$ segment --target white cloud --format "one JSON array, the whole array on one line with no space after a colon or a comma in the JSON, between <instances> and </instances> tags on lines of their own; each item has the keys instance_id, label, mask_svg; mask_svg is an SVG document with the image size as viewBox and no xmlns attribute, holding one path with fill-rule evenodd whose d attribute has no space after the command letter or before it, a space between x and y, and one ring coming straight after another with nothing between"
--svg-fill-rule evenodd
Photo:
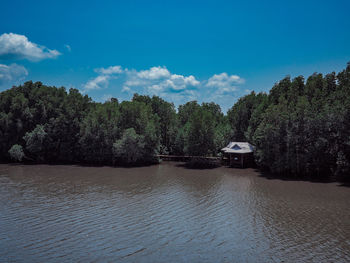
<instances>
[{"instance_id":1,"label":"white cloud","mask_svg":"<svg viewBox=\"0 0 350 263\"><path fill-rule=\"evenodd\" d=\"M15 85L22 81L28 74L28 72L25 67L15 64L8 65L0 64L0 87L3 86L6 88L11 88L6 85Z\"/></svg>"},{"instance_id":2,"label":"white cloud","mask_svg":"<svg viewBox=\"0 0 350 263\"><path fill-rule=\"evenodd\" d=\"M100 75L93 79L92 79L85 84L84 86L84 90L86 90L86 91L98 89L105 88L107 87L109 83L109 78L111 78L107 75Z\"/></svg>"},{"instance_id":3,"label":"white cloud","mask_svg":"<svg viewBox=\"0 0 350 263\"><path fill-rule=\"evenodd\" d=\"M227 87L221 87L216 90L215 94L220 95L229 95L238 90L239 89L235 86L229 86Z\"/></svg>"},{"instance_id":4,"label":"white cloud","mask_svg":"<svg viewBox=\"0 0 350 263\"><path fill-rule=\"evenodd\" d=\"M189 86L197 86L201 83L199 81L195 79L195 77L191 75L187 77L186 77L182 75L173 74L166 82L166 85L170 87L175 90L183 90L187 88Z\"/></svg>"},{"instance_id":5,"label":"white cloud","mask_svg":"<svg viewBox=\"0 0 350 263\"><path fill-rule=\"evenodd\" d=\"M204 101L213 101L222 104L222 101L228 105L232 103L236 100L238 96L245 91L238 88L245 80L237 75L229 75L226 73L215 74L209 78L199 81L194 75L183 75L171 73L166 67L157 66L145 70L125 69L118 65L105 68L98 68L94 70L99 75L85 84L84 91L88 91L98 89L107 88L112 80L115 87L123 87L112 91L110 88L109 92L120 97L123 92L127 97L135 93L159 96L178 105L191 100Z\"/></svg>"},{"instance_id":6,"label":"white cloud","mask_svg":"<svg viewBox=\"0 0 350 263\"><path fill-rule=\"evenodd\" d=\"M83 86L83 91L87 91L105 88L107 88L109 83L109 79L116 78L118 74L122 73L123 71L121 66L111 66L107 68L99 68L94 71L100 74L97 77L90 80L84 85Z\"/></svg>"},{"instance_id":7,"label":"white cloud","mask_svg":"<svg viewBox=\"0 0 350 263\"><path fill-rule=\"evenodd\" d=\"M125 80L123 84L122 92L130 94L136 92L143 94L156 95L178 104L184 101L195 100L200 96L200 92L197 91L202 87L201 82L192 75L186 76L172 73L165 67L151 67L150 69L137 71L138 70L128 70L125 74Z\"/></svg>"},{"instance_id":8,"label":"white cloud","mask_svg":"<svg viewBox=\"0 0 350 263\"><path fill-rule=\"evenodd\" d=\"M165 88L159 85L156 84L148 87L147 86L147 90L152 94L156 94L163 91L164 89Z\"/></svg>"},{"instance_id":9,"label":"white cloud","mask_svg":"<svg viewBox=\"0 0 350 263\"><path fill-rule=\"evenodd\" d=\"M154 80L163 78L167 78L171 75L167 68L158 66L159 67L152 67L148 70L141 70L141 71L137 73L137 77L141 78L142 79L147 79Z\"/></svg>"},{"instance_id":10,"label":"white cloud","mask_svg":"<svg viewBox=\"0 0 350 263\"><path fill-rule=\"evenodd\" d=\"M224 72L220 74L215 74L207 80L206 87L210 88L214 88L216 89L213 93L213 98L223 98L223 96L234 96L234 94L238 89L237 85L240 84L244 83L244 79L243 79L237 75L229 75L225 72Z\"/></svg>"},{"instance_id":11,"label":"white cloud","mask_svg":"<svg viewBox=\"0 0 350 263\"><path fill-rule=\"evenodd\" d=\"M127 86L125 86L122 88L122 92L132 92L131 88Z\"/></svg>"},{"instance_id":12,"label":"white cloud","mask_svg":"<svg viewBox=\"0 0 350 263\"><path fill-rule=\"evenodd\" d=\"M98 73L106 75L119 74L123 72L122 67L120 66L111 66L107 68L101 68L94 70Z\"/></svg>"},{"instance_id":13,"label":"white cloud","mask_svg":"<svg viewBox=\"0 0 350 263\"><path fill-rule=\"evenodd\" d=\"M206 86L209 87L230 87L237 84L241 84L244 83L244 80L237 75L229 75L225 72L224 72L220 74L215 74L211 77L209 78L207 83Z\"/></svg>"},{"instance_id":14,"label":"white cloud","mask_svg":"<svg viewBox=\"0 0 350 263\"><path fill-rule=\"evenodd\" d=\"M186 89L195 87L199 86L200 82L192 75L186 76L175 74L170 73L166 67L151 67L150 69L138 71L134 70L128 71L125 83L125 87L141 87L152 94L156 94L159 92L163 92L167 91L169 92L174 91L178 92Z\"/></svg>"},{"instance_id":15,"label":"white cloud","mask_svg":"<svg viewBox=\"0 0 350 263\"><path fill-rule=\"evenodd\" d=\"M64 46L70 53L71 51L71 46L67 44L65 44Z\"/></svg>"},{"instance_id":16,"label":"white cloud","mask_svg":"<svg viewBox=\"0 0 350 263\"><path fill-rule=\"evenodd\" d=\"M56 50L52 50L40 45L30 42L26 36L12 33L5 33L0 36L0 57L10 58L27 59L33 61L37 61L49 58L55 58L60 55L60 52Z\"/></svg>"}]
</instances>

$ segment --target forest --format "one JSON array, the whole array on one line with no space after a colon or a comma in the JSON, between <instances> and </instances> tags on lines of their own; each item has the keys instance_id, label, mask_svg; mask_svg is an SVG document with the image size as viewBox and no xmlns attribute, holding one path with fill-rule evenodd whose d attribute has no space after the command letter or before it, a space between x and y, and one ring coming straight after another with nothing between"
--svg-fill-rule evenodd
<instances>
[{"instance_id":1,"label":"forest","mask_svg":"<svg viewBox=\"0 0 350 263\"><path fill-rule=\"evenodd\" d=\"M157 154L202 156L219 156L221 148L231 141L248 141L255 146L255 160L258 166L273 173L291 176L321 176L348 175L350 170L350 62L345 69L338 73L333 72L325 75L314 73L305 80L302 75L292 79L288 76L276 83L268 93L251 93L241 98L224 115L219 105L212 102L199 104L195 101L190 101L176 108L173 103L168 102L159 97L134 94L132 100L119 102L115 97L103 103L94 102L87 95L83 95L77 90L46 86L39 82L26 82L22 85L13 87L0 93L0 162L6 162L65 163L129 165L142 165L158 162Z\"/></svg>"}]
</instances>

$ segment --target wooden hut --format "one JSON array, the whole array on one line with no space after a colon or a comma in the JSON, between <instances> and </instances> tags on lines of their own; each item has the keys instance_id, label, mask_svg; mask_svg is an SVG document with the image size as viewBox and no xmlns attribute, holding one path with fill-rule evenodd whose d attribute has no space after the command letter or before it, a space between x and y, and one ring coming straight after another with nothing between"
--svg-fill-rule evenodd
<instances>
[{"instance_id":1,"label":"wooden hut","mask_svg":"<svg viewBox=\"0 0 350 263\"><path fill-rule=\"evenodd\" d=\"M238 166L242 168L246 167L250 167L253 166L254 162L254 158L253 154L254 150L254 146L247 142L230 142L227 146L220 150L223 154L223 159L228 165L233 166Z\"/></svg>"}]
</instances>

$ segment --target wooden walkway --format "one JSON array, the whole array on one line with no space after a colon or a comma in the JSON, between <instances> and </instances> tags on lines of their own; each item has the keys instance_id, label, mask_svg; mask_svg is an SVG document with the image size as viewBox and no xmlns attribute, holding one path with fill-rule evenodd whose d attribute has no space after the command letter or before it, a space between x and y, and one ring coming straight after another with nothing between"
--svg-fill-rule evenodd
<instances>
[{"instance_id":1,"label":"wooden walkway","mask_svg":"<svg viewBox=\"0 0 350 263\"><path fill-rule=\"evenodd\" d=\"M158 155L156 156L162 160L169 161L188 161L195 158L197 159L208 160L213 160L211 161L219 160L222 158L220 157L212 157L194 156L185 156L167 155Z\"/></svg>"}]
</instances>

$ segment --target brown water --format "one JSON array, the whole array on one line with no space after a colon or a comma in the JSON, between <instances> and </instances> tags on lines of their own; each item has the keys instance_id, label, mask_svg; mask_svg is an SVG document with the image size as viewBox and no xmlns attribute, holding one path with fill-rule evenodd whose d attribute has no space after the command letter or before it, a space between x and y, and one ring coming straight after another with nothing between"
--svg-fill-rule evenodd
<instances>
[{"instance_id":1,"label":"brown water","mask_svg":"<svg viewBox=\"0 0 350 263\"><path fill-rule=\"evenodd\" d=\"M33 166L11 165L0 165L0 262L350 262L350 188L340 186L334 183L329 184L292 181L270 180L259 176L254 170L221 168L210 170L191 170L180 167L174 163L164 163L157 166L142 168L126 168L37 165Z\"/></svg>"}]
</instances>

